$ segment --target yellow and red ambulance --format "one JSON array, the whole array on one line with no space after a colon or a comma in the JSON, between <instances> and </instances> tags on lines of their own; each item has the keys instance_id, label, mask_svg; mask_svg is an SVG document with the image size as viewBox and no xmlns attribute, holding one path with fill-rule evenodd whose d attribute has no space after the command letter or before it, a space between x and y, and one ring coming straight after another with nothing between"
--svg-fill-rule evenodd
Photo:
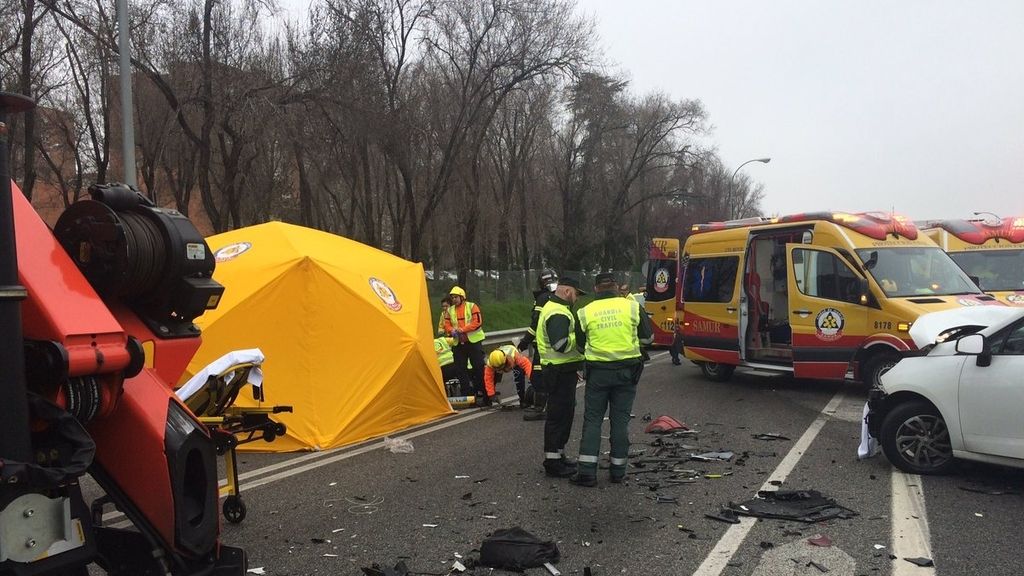
<instances>
[{"instance_id":1,"label":"yellow and red ambulance","mask_svg":"<svg viewBox=\"0 0 1024 576\"><path fill-rule=\"evenodd\" d=\"M646 266L645 309L653 324L653 345L670 346L676 329L677 309L681 309L678 280L679 270L679 240L674 238L653 238L649 247L648 261Z\"/></svg>"},{"instance_id":2,"label":"yellow and red ambulance","mask_svg":"<svg viewBox=\"0 0 1024 576\"><path fill-rule=\"evenodd\" d=\"M851 376L876 386L880 376L898 361L901 352L915 348L908 332L915 319L925 313L954 307L999 304L995 298L982 292L951 258L908 219L895 214L822 212L771 218L760 218L695 225L683 248L680 286L685 357L698 363L707 378L727 380L738 365L791 374L798 378L843 379Z\"/></svg>"},{"instance_id":3,"label":"yellow and red ambulance","mask_svg":"<svg viewBox=\"0 0 1024 576\"><path fill-rule=\"evenodd\" d=\"M1024 306L1024 216L997 219L977 220L948 220L928 222L923 232L938 244L971 277L977 280L981 289L1005 303L1016 306Z\"/></svg>"}]
</instances>

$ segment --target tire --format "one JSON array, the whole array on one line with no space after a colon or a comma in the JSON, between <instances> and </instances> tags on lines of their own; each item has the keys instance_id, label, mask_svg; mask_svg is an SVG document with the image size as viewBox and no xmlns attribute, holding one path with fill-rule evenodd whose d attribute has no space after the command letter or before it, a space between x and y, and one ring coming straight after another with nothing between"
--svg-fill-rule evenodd
<instances>
[{"instance_id":1,"label":"tire","mask_svg":"<svg viewBox=\"0 0 1024 576\"><path fill-rule=\"evenodd\" d=\"M229 495L225 500L222 506L222 511L225 518L231 523L236 524L240 523L245 519L247 511L245 504L238 495Z\"/></svg>"},{"instance_id":2,"label":"tire","mask_svg":"<svg viewBox=\"0 0 1024 576\"><path fill-rule=\"evenodd\" d=\"M900 361L900 357L897 353L888 351L874 353L863 363L863 369L860 374L862 382L871 388L881 388L880 378Z\"/></svg>"},{"instance_id":3,"label":"tire","mask_svg":"<svg viewBox=\"0 0 1024 576\"><path fill-rule=\"evenodd\" d=\"M927 475L947 473L954 464L949 432L945 422L938 410L928 402L916 400L899 404L887 414L881 428L881 442L884 452L891 463L901 470L910 473Z\"/></svg>"},{"instance_id":4,"label":"tire","mask_svg":"<svg viewBox=\"0 0 1024 576\"><path fill-rule=\"evenodd\" d=\"M730 379L735 369L735 365L723 364L711 362L700 362L699 364L703 375L708 379L717 382L724 382Z\"/></svg>"}]
</instances>

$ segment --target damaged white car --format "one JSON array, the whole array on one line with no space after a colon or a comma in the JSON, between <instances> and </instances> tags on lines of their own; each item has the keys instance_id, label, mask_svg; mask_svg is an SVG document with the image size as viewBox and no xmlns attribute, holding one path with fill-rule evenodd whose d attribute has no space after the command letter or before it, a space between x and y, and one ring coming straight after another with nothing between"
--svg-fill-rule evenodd
<instances>
[{"instance_id":1,"label":"damaged white car","mask_svg":"<svg viewBox=\"0 0 1024 576\"><path fill-rule=\"evenodd\" d=\"M887 458L902 471L919 474L936 474L948 471L956 458L1024 468L1024 308L996 307L971 307L922 315L909 331L919 350L909 353L881 378L882 388L870 391L867 422L869 433L879 441Z\"/></svg>"}]
</instances>

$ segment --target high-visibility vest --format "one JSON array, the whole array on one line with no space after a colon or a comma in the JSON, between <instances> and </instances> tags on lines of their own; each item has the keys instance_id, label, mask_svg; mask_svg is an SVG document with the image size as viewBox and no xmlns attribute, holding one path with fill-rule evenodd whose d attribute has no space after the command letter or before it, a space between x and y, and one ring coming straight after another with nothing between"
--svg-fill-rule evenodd
<instances>
[{"instance_id":1,"label":"high-visibility vest","mask_svg":"<svg viewBox=\"0 0 1024 576\"><path fill-rule=\"evenodd\" d=\"M452 349L448 342L447 338L442 337L434 339L434 347L440 367L442 367L454 363L454 357Z\"/></svg>"},{"instance_id":2,"label":"high-visibility vest","mask_svg":"<svg viewBox=\"0 0 1024 576\"><path fill-rule=\"evenodd\" d=\"M468 342L473 343L482 342L485 338L485 334L482 327L470 332L466 333ZM468 301L464 301L463 316L463 323L467 324L471 323L473 303ZM448 308L449 319L454 329L459 329L457 307L453 305Z\"/></svg>"},{"instance_id":3,"label":"high-visibility vest","mask_svg":"<svg viewBox=\"0 0 1024 576\"><path fill-rule=\"evenodd\" d=\"M579 310L578 317L582 330L586 334L585 357L587 361L607 362L632 359L641 357L640 343L636 332L640 322L640 307L638 302L632 298L601 298L593 301Z\"/></svg>"},{"instance_id":4,"label":"high-visibility vest","mask_svg":"<svg viewBox=\"0 0 1024 576\"><path fill-rule=\"evenodd\" d=\"M569 307L550 299L542 308L538 322L537 339L538 348L544 365L561 365L584 360L583 354L578 351L576 346L575 329L576 318ZM568 351L564 353L558 351L553 348L547 333L547 320L555 315L562 315L567 317L569 321L568 342Z\"/></svg>"}]
</instances>

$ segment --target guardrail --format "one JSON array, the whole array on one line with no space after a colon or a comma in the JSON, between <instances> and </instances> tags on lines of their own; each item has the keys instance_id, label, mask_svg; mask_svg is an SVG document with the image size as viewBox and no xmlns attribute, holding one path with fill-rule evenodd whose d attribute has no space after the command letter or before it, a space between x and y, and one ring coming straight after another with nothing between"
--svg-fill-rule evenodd
<instances>
[{"instance_id":1,"label":"guardrail","mask_svg":"<svg viewBox=\"0 0 1024 576\"><path fill-rule=\"evenodd\" d=\"M518 328L491 332L487 332L485 339L482 343L485 346L494 346L509 343L517 343L519 339L525 335L528 329L527 327Z\"/></svg>"}]
</instances>

